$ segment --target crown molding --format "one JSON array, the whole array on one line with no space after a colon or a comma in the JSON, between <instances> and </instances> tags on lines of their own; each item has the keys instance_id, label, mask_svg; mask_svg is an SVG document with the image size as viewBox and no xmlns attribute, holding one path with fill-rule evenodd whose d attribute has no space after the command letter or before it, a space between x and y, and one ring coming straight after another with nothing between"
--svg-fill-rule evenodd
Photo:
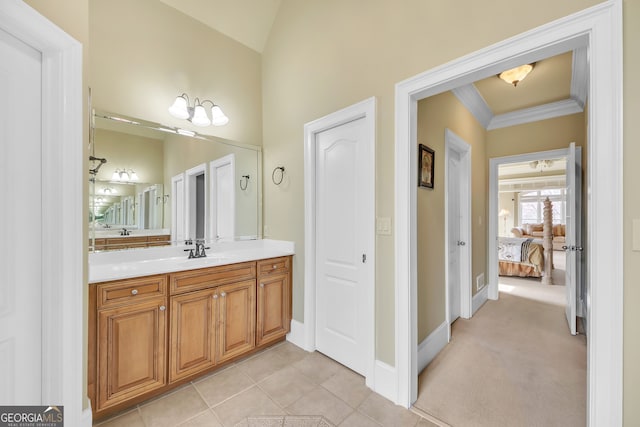
<instances>
[{"instance_id":1,"label":"crown molding","mask_svg":"<svg viewBox=\"0 0 640 427\"><path fill-rule=\"evenodd\" d=\"M587 47L581 47L573 50L572 61L572 74L570 94L572 99L573 99L584 109L588 93L588 64Z\"/></svg>"},{"instance_id":2,"label":"crown molding","mask_svg":"<svg viewBox=\"0 0 640 427\"><path fill-rule=\"evenodd\" d=\"M486 130L494 115L484 99L473 84L469 84L453 89L452 92L458 99L471 113Z\"/></svg>"},{"instance_id":3,"label":"crown molding","mask_svg":"<svg viewBox=\"0 0 640 427\"><path fill-rule=\"evenodd\" d=\"M580 47L573 50L570 98L560 101L498 115L494 114L474 84L469 84L451 90L458 99L471 113L486 130L493 130L578 113L583 111L588 91L588 63L586 47Z\"/></svg>"},{"instance_id":4,"label":"crown molding","mask_svg":"<svg viewBox=\"0 0 640 427\"><path fill-rule=\"evenodd\" d=\"M494 116L489 124L485 129L492 130L553 118L582 112L583 108L574 99L568 99L533 107Z\"/></svg>"}]
</instances>

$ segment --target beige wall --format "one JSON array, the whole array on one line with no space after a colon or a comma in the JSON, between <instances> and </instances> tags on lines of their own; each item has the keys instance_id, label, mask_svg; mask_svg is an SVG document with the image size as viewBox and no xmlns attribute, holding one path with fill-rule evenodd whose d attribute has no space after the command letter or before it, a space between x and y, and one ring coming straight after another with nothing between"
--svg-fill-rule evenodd
<instances>
[{"instance_id":1,"label":"beige wall","mask_svg":"<svg viewBox=\"0 0 640 427\"><path fill-rule=\"evenodd\" d=\"M263 131L265 183L264 206L266 233L275 238L292 240L297 244L294 265L294 319L304 321L304 252L303 127L305 123L372 96L377 97L376 196L376 217L394 217L394 85L402 80L451 60L594 4L599 1L558 2L551 0L518 3L518 13L513 13L513 5L505 0L495 0L490 3L467 0L460 2L427 2L420 0L404 0L400 4L386 0L334 0L312 1L283 0L263 55ZM394 236L378 236L376 242L376 358L394 365ZM271 170L278 165L285 165L290 182L288 186L274 186L269 182Z\"/></svg>"},{"instance_id":2,"label":"beige wall","mask_svg":"<svg viewBox=\"0 0 640 427\"><path fill-rule=\"evenodd\" d=\"M485 147L486 131L450 91L418 102L417 141L435 150L434 189L418 188L417 200L418 284L418 343L423 340L446 320L445 313L446 300L445 277L446 266L445 259L445 231L444 227L445 211L445 129L449 129L464 140L471 146L472 242L472 284L478 274L485 273L486 259L486 160ZM474 285L473 294L476 290Z\"/></svg>"},{"instance_id":3,"label":"beige wall","mask_svg":"<svg viewBox=\"0 0 640 427\"><path fill-rule=\"evenodd\" d=\"M289 239L296 242L294 313L296 319L303 320L303 203L302 126L306 122L373 95L378 99L377 179L376 183L377 203L376 215L393 217L393 85L401 80L511 36L600 2L596 0L580 0L569 2L546 0L518 4L518 13L513 13L512 4L505 0L494 0L490 3L467 0L455 3L406 0L400 5L385 0L357 1L310 1L284 0L263 58L263 89L264 128L259 125L248 134L263 132L265 151L265 223L273 237ZM637 119L640 115L640 85L635 72L640 66L640 5L637 0L622 0L624 9L624 221L624 236L631 236L631 219L640 218L640 200L635 183L640 182L640 169L635 164L640 156L640 129ZM640 363L640 340L636 332L640 319L640 311L634 309L640 294L637 277L640 253L632 251L630 238L624 240L624 426L640 424ZM376 309L376 357L394 365L393 236L377 238ZM88 0L53 2L49 0L26 0L31 5L85 45L85 64L89 49ZM201 91L203 85L171 83L172 70L160 103L157 96L138 98L138 102L164 106L166 97L174 97L178 91ZM181 75L192 77L205 54L194 54L192 49L183 48L180 58L190 57L193 65ZM270 182L270 171L279 164L287 167L286 185L275 187ZM129 113L135 116L144 116L147 105L136 105ZM137 14L136 21L145 21L146 12ZM100 106L115 111L121 104ZM225 108L232 121L237 119L224 103ZM149 60L150 54L134 54ZM253 128L253 122L244 122L246 126Z\"/></svg>"},{"instance_id":4,"label":"beige wall","mask_svg":"<svg viewBox=\"0 0 640 427\"><path fill-rule=\"evenodd\" d=\"M106 158L108 162L102 166L96 176L98 180L110 180L115 169L131 169L136 172L141 182L150 183L163 183L163 165L164 159L163 144L161 140L102 129L95 129L95 156Z\"/></svg>"},{"instance_id":5,"label":"beige wall","mask_svg":"<svg viewBox=\"0 0 640 427\"><path fill-rule=\"evenodd\" d=\"M199 132L249 144L260 145L262 138L261 59L257 52L156 0L90 0L89 16L91 47L89 81L93 91L93 106L98 109L144 119L163 124L195 130ZM195 127L185 120L175 119L166 111L176 97L184 92L191 98L210 99L221 106L230 120L225 127Z\"/></svg>"},{"instance_id":6,"label":"beige wall","mask_svg":"<svg viewBox=\"0 0 640 427\"><path fill-rule=\"evenodd\" d=\"M258 166L258 156L255 150L230 145L216 142L208 141L177 135L167 135L163 145L164 153L164 165L159 169L163 172L165 193L171 194L171 178L189 169L206 162L208 171L210 161L215 160L230 154L234 154L235 162L235 175L234 182L236 191L235 224L236 236L255 236L258 232L257 228L258 220L258 190L257 186ZM166 228L171 228L171 201L165 205L164 219ZM243 175L249 175L250 179L245 191L240 188L240 180Z\"/></svg>"},{"instance_id":7,"label":"beige wall","mask_svg":"<svg viewBox=\"0 0 640 427\"><path fill-rule=\"evenodd\" d=\"M640 182L640 169L637 164L640 157L640 126L638 118L640 114L640 82L637 77L637 71L640 65L640 4L637 0L623 0L624 48L624 159L623 163L624 173L624 216L623 226L625 239L624 244L624 390L624 425L628 427L640 425L640 363L640 335L637 330L640 323L640 311L637 307L640 299L640 252L632 250L632 219L640 219L640 194L637 189Z\"/></svg>"}]
</instances>

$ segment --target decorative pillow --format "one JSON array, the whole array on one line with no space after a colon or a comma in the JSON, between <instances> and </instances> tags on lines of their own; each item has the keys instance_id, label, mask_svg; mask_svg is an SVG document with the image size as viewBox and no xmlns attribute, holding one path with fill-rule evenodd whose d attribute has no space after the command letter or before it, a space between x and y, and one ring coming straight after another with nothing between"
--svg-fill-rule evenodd
<instances>
[{"instance_id":1,"label":"decorative pillow","mask_svg":"<svg viewBox=\"0 0 640 427\"><path fill-rule=\"evenodd\" d=\"M530 235L531 235L532 231L533 231L532 226L532 224L524 224L523 227L525 234Z\"/></svg>"},{"instance_id":2,"label":"decorative pillow","mask_svg":"<svg viewBox=\"0 0 640 427\"><path fill-rule=\"evenodd\" d=\"M519 227L515 227L511 229L511 232L514 236L515 237L519 238L523 237L524 231L524 229Z\"/></svg>"},{"instance_id":3,"label":"decorative pillow","mask_svg":"<svg viewBox=\"0 0 640 427\"><path fill-rule=\"evenodd\" d=\"M540 232L544 230L543 224L531 224L532 230L530 231L535 232Z\"/></svg>"}]
</instances>

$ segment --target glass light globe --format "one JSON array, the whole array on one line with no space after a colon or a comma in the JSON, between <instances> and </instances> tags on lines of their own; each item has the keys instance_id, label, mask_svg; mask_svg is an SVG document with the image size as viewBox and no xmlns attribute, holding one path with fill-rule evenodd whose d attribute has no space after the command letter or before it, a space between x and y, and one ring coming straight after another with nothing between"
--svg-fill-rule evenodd
<instances>
[{"instance_id":1,"label":"glass light globe","mask_svg":"<svg viewBox=\"0 0 640 427\"><path fill-rule=\"evenodd\" d=\"M177 118L182 119L189 119L188 104L187 100L183 95L178 96L172 105L168 110L171 115Z\"/></svg>"},{"instance_id":2,"label":"glass light globe","mask_svg":"<svg viewBox=\"0 0 640 427\"><path fill-rule=\"evenodd\" d=\"M194 125L201 126L208 126L212 123L206 114L205 108L201 105L197 105L194 111L194 115L191 121Z\"/></svg>"}]
</instances>

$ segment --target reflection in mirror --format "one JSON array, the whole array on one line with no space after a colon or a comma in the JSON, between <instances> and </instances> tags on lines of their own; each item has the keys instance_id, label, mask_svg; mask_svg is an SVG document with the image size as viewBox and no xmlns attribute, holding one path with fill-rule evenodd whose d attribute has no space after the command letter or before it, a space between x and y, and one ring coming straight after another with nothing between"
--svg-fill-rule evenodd
<instances>
[{"instance_id":1,"label":"reflection in mirror","mask_svg":"<svg viewBox=\"0 0 640 427\"><path fill-rule=\"evenodd\" d=\"M259 178L261 171L261 148L212 137L193 134L183 134L182 130L110 113L95 112L90 150L92 154L90 181L90 217L89 250L124 249L182 243L197 239L214 240L253 239L261 238L261 184ZM189 185L189 171L200 170L199 174L193 175L194 183Z\"/></svg>"}]
</instances>

